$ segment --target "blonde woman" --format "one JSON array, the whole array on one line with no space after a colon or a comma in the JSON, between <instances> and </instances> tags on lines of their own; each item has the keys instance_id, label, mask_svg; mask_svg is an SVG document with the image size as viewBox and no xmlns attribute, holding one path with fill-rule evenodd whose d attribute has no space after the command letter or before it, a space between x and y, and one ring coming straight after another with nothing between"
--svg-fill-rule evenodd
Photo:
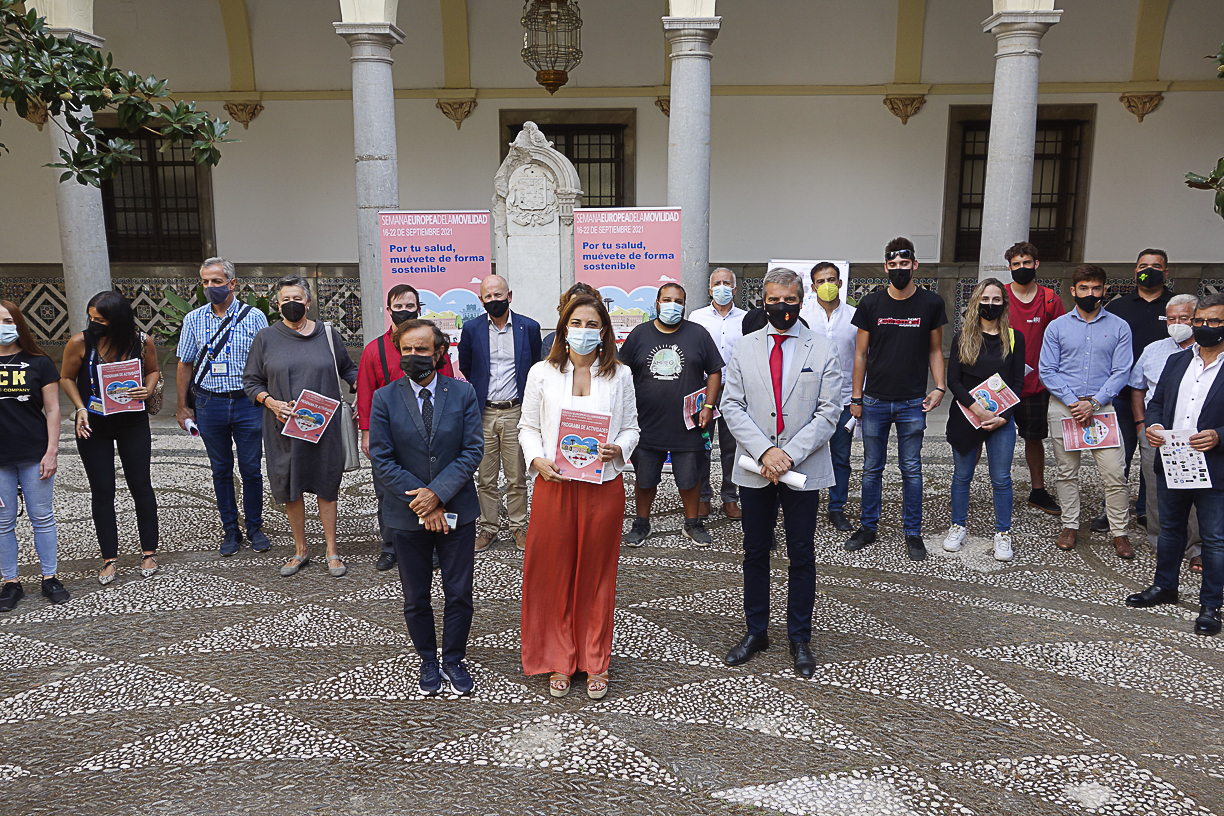
<instances>
[{"instance_id":1,"label":"blonde woman","mask_svg":"<svg viewBox=\"0 0 1224 816\"><path fill-rule=\"evenodd\" d=\"M1024 376L1025 356L1024 336L1009 326L1009 299L1005 285L994 278L980 282L972 294L961 329L954 335L948 369L948 387L957 402L980 419L981 427L976 429L958 406L949 411L947 438L953 450L954 472L951 490L951 526L943 542L944 551L959 551L965 539L970 486L983 444L986 449L995 509L994 558L1009 562L1012 558L1011 522L1013 499L1011 472L1017 428L1011 415L1014 407L1005 411L990 410L976 401L970 393L979 384L997 374L1018 397L1021 393Z\"/></svg>"}]
</instances>

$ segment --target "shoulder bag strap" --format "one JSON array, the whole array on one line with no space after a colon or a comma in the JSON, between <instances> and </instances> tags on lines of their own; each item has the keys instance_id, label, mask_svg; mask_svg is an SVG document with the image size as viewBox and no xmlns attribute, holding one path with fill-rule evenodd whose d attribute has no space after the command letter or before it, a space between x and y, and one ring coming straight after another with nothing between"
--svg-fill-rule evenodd
<instances>
[{"instance_id":1,"label":"shoulder bag strap","mask_svg":"<svg viewBox=\"0 0 1224 816\"><path fill-rule=\"evenodd\" d=\"M191 384L192 389L199 387L207 373L206 364L212 361L218 352L213 349L220 349L228 340L230 324L234 322L234 315L227 315L211 338L207 342L197 358ZM252 309L248 304L239 312L236 322L241 322ZM223 342L217 342L224 331L225 337Z\"/></svg>"},{"instance_id":2,"label":"shoulder bag strap","mask_svg":"<svg viewBox=\"0 0 1224 816\"><path fill-rule=\"evenodd\" d=\"M331 354L334 368L337 377L339 394L342 402L344 401L344 382L339 373L339 366L335 351L334 342L332 338L332 327L330 322L324 322L325 335Z\"/></svg>"},{"instance_id":3,"label":"shoulder bag strap","mask_svg":"<svg viewBox=\"0 0 1224 816\"><path fill-rule=\"evenodd\" d=\"M385 334L377 339L382 371L384 376L384 385L391 383L385 348Z\"/></svg>"}]
</instances>

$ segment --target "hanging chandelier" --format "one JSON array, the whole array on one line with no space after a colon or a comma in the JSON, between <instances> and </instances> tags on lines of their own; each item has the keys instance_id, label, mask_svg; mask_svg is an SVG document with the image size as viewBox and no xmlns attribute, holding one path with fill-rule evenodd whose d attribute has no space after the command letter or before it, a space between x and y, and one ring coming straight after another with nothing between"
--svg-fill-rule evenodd
<instances>
[{"instance_id":1,"label":"hanging chandelier","mask_svg":"<svg viewBox=\"0 0 1224 816\"><path fill-rule=\"evenodd\" d=\"M521 53L524 62L536 71L536 81L552 94L568 81L568 73L578 65L582 57L580 41L581 18L577 0L526 0L521 23L524 29L524 46Z\"/></svg>"}]
</instances>

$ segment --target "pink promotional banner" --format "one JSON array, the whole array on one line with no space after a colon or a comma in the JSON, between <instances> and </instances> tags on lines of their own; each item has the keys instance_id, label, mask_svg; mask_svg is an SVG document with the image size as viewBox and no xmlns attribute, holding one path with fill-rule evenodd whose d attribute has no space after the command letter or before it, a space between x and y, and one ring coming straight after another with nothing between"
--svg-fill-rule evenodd
<instances>
[{"instance_id":1,"label":"pink promotional banner","mask_svg":"<svg viewBox=\"0 0 1224 816\"><path fill-rule=\"evenodd\" d=\"M397 284L409 284L420 293L421 317L435 321L451 338L451 360L457 375L457 347L463 322L485 313L478 296L481 281L491 273L491 220L489 211L380 211L379 215L383 289L384 293ZM387 327L391 325L389 313L385 317Z\"/></svg>"},{"instance_id":2,"label":"pink promotional banner","mask_svg":"<svg viewBox=\"0 0 1224 816\"><path fill-rule=\"evenodd\" d=\"M598 289L609 304L609 309L618 340L622 342L634 327L656 316L654 307L658 286L668 282L679 283L681 278L681 210L677 207L653 208L582 208L574 210L574 233L575 281L588 283Z\"/></svg>"}]
</instances>

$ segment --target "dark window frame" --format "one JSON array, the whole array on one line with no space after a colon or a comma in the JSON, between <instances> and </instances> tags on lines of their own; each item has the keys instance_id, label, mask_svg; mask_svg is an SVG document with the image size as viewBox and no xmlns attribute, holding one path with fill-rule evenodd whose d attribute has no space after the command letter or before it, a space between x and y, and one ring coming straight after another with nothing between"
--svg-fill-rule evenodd
<instances>
[{"instance_id":1,"label":"dark window frame","mask_svg":"<svg viewBox=\"0 0 1224 816\"><path fill-rule=\"evenodd\" d=\"M577 136L608 132L613 129L619 132L621 157L614 163L619 203L588 203L587 195L588 191L584 190L583 206L610 206L631 207L636 205L636 109L576 109L504 109L499 111L500 161L504 161L509 152L509 146L525 122L534 121L551 141L557 141L549 133L561 133ZM572 156L567 146L558 144L557 148L578 166L595 160Z\"/></svg>"},{"instance_id":2,"label":"dark window frame","mask_svg":"<svg viewBox=\"0 0 1224 816\"><path fill-rule=\"evenodd\" d=\"M1063 150L1070 149L1065 133L1072 128L1079 128L1078 156L1054 156L1050 154L1035 154L1035 160L1058 158L1075 162L1074 185L1070 184L1070 175L1060 171L1058 192L1059 224L1071 234L1062 240L1063 253L1054 256L1048 238L1031 233L1029 239L1042 251L1042 261L1074 264L1083 262L1096 112L1096 104L1078 105L1039 105L1038 110L1038 129L1064 131ZM962 202L962 188L965 170L964 144L969 134L989 132L990 105L955 105L950 107L943 225L940 256L943 263L977 264L981 260L966 260L966 241L959 228L962 212L973 207L965 207ZM980 233L977 240L968 242L980 245Z\"/></svg>"}]
</instances>

